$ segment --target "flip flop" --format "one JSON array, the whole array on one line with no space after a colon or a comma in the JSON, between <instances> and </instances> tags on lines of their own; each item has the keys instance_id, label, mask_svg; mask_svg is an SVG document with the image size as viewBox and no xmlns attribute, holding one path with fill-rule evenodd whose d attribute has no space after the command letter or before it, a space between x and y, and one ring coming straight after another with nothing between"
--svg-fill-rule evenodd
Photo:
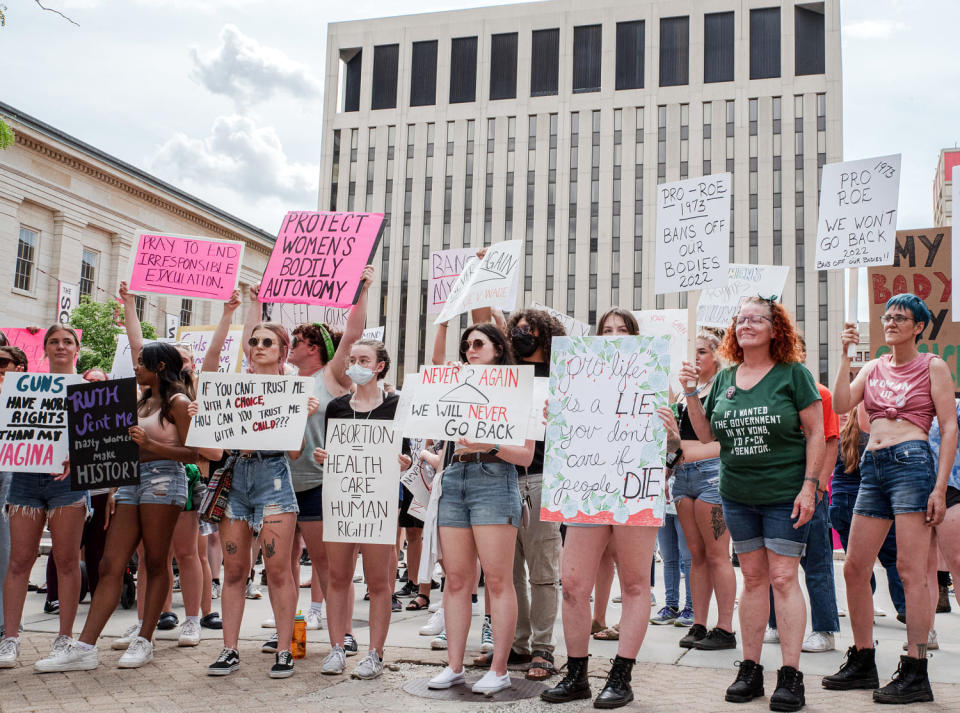
<instances>
[{"instance_id":1,"label":"flip flop","mask_svg":"<svg viewBox=\"0 0 960 713\"><path fill-rule=\"evenodd\" d=\"M425 609L429 609L430 601L429 597L418 593L415 598L409 602L405 609L408 611L416 611Z\"/></svg>"},{"instance_id":2,"label":"flip flop","mask_svg":"<svg viewBox=\"0 0 960 713\"><path fill-rule=\"evenodd\" d=\"M602 630L593 634L593 639L600 640L612 641L619 640L619 624L618 624Z\"/></svg>"}]
</instances>

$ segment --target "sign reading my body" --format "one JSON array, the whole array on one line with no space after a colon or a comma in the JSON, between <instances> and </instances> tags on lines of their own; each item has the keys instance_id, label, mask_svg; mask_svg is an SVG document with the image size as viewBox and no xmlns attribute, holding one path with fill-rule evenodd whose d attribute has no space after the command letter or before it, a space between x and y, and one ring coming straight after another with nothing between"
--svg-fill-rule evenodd
<instances>
[{"instance_id":1,"label":"sign reading my body","mask_svg":"<svg viewBox=\"0 0 960 713\"><path fill-rule=\"evenodd\" d=\"M679 207L681 224L664 228L664 244L679 242L679 255L682 259L676 262L668 260L664 266L666 277L681 276L681 287L695 288L712 282L710 271L721 268L718 257L706 254L702 237L723 234L727 231L726 220L716 218L697 224L698 219L709 218L708 202L726 198L726 186L720 181L700 181L692 192L677 186L661 189L665 192L661 197L665 208Z\"/></svg>"}]
</instances>

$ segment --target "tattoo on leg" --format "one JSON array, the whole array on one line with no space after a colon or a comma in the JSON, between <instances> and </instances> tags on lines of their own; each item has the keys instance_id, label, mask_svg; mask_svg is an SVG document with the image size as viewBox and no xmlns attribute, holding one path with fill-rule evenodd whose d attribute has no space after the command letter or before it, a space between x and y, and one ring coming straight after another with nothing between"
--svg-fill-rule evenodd
<instances>
[{"instance_id":1,"label":"tattoo on leg","mask_svg":"<svg viewBox=\"0 0 960 713\"><path fill-rule=\"evenodd\" d=\"M711 510L711 523L713 534L716 542L726 531L725 521L723 517L722 506L714 505Z\"/></svg>"},{"instance_id":2,"label":"tattoo on leg","mask_svg":"<svg viewBox=\"0 0 960 713\"><path fill-rule=\"evenodd\" d=\"M228 554L233 555L237 553L238 547L236 543L228 540L225 544L225 550Z\"/></svg>"},{"instance_id":3,"label":"tattoo on leg","mask_svg":"<svg viewBox=\"0 0 960 713\"><path fill-rule=\"evenodd\" d=\"M262 547L264 555L268 559L273 557L276 553L276 546L275 539L272 539L268 542L262 543Z\"/></svg>"},{"instance_id":4,"label":"tattoo on leg","mask_svg":"<svg viewBox=\"0 0 960 713\"><path fill-rule=\"evenodd\" d=\"M924 642L925 643L917 643L917 650L918 654L917 658L922 660L926 658L927 651L928 647L928 643Z\"/></svg>"}]
</instances>

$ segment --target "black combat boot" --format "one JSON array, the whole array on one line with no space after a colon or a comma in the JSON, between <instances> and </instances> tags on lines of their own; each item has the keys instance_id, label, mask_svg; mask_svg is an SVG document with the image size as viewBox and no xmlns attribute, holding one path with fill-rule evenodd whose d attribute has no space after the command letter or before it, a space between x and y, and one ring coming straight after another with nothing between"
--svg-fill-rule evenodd
<instances>
[{"instance_id":1,"label":"black combat boot","mask_svg":"<svg viewBox=\"0 0 960 713\"><path fill-rule=\"evenodd\" d=\"M632 669L635 663L635 659L627 659L617 655L612 661L612 667L609 673L604 687L594 702L594 707L600 709L611 709L621 707L633 701L634 697L630 684L632 675Z\"/></svg>"},{"instance_id":2,"label":"black combat boot","mask_svg":"<svg viewBox=\"0 0 960 713\"><path fill-rule=\"evenodd\" d=\"M934 699L927 673L927 659L919 659L907 656L901 656L899 666L890 683L885 686L874 691L873 700L878 703L902 704L933 701Z\"/></svg>"},{"instance_id":3,"label":"black combat boot","mask_svg":"<svg viewBox=\"0 0 960 713\"><path fill-rule=\"evenodd\" d=\"M563 679L554 687L542 692L540 696L543 701L554 703L561 703L590 698L591 692L588 680L588 657L568 657L566 665L567 671Z\"/></svg>"},{"instance_id":4,"label":"black combat boot","mask_svg":"<svg viewBox=\"0 0 960 713\"><path fill-rule=\"evenodd\" d=\"M739 670L736 680L726 691L725 700L729 702L742 703L749 702L755 698L764 696L763 677L763 666L751 660L745 660L737 663Z\"/></svg>"},{"instance_id":5,"label":"black combat boot","mask_svg":"<svg viewBox=\"0 0 960 713\"><path fill-rule=\"evenodd\" d=\"M769 708L773 711L799 711L805 704L803 673L794 668L789 666L783 666L778 670L777 687L770 699Z\"/></svg>"},{"instance_id":6,"label":"black combat boot","mask_svg":"<svg viewBox=\"0 0 960 713\"><path fill-rule=\"evenodd\" d=\"M846 659L836 674L823 677L822 682L823 688L834 690L875 689L879 686L878 672L875 662L875 648L858 649L854 646L850 646L846 653Z\"/></svg>"}]
</instances>

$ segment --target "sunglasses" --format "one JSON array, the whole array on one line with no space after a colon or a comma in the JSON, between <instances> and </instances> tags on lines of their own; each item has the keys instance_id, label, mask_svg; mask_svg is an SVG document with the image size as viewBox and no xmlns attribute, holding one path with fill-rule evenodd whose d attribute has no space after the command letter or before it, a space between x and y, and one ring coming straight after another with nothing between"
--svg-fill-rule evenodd
<instances>
[{"instance_id":1,"label":"sunglasses","mask_svg":"<svg viewBox=\"0 0 960 713\"><path fill-rule=\"evenodd\" d=\"M291 348L296 348L298 345L303 344L308 346L315 346L310 340L297 337L293 337L291 341Z\"/></svg>"},{"instance_id":2,"label":"sunglasses","mask_svg":"<svg viewBox=\"0 0 960 713\"><path fill-rule=\"evenodd\" d=\"M15 360L8 358L4 357L0 357L0 369L4 369L16 364Z\"/></svg>"},{"instance_id":3,"label":"sunglasses","mask_svg":"<svg viewBox=\"0 0 960 713\"><path fill-rule=\"evenodd\" d=\"M473 349L478 351L483 349L486 345L491 344L491 342L479 338L471 340L464 340L460 346L462 352L468 352L472 346Z\"/></svg>"},{"instance_id":4,"label":"sunglasses","mask_svg":"<svg viewBox=\"0 0 960 713\"><path fill-rule=\"evenodd\" d=\"M512 328L511 332L511 336L519 336L523 334L532 334L532 330L529 325L525 325Z\"/></svg>"},{"instance_id":5,"label":"sunglasses","mask_svg":"<svg viewBox=\"0 0 960 713\"><path fill-rule=\"evenodd\" d=\"M265 348L271 348L275 342L272 338L268 337L261 339L255 337L251 337L248 341L248 345L253 348L255 348L261 345Z\"/></svg>"}]
</instances>

